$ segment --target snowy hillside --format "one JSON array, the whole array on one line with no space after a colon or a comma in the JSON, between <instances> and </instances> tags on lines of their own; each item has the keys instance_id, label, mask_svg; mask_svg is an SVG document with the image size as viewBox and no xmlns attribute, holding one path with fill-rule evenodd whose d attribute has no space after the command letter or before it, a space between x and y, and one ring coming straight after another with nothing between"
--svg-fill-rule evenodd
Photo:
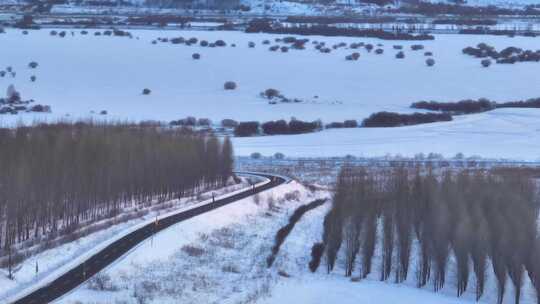
<instances>
[{"instance_id":1,"label":"snowy hillside","mask_svg":"<svg viewBox=\"0 0 540 304\"><path fill-rule=\"evenodd\" d=\"M534 161L540 160L540 109L501 109L490 112L464 116L456 116L453 122L429 124L395 128L371 128L326 130L321 132L301 135L263 137L234 138L235 147L237 155L249 155L255 151L267 156L271 156L279 152L291 157L327 157L351 155L369 157L381 157L387 155L412 157L417 154L430 152L439 153L446 157L452 157L459 153L463 153L467 156L481 156L487 158L501 158Z\"/></svg>"},{"instance_id":2,"label":"snowy hillside","mask_svg":"<svg viewBox=\"0 0 540 304\"><path fill-rule=\"evenodd\" d=\"M275 232L286 222L289 215L299 206L319 197L327 197L327 192L312 193L295 181L261 194L255 198L248 198L176 225L142 244L129 255L106 269L100 276L110 278L112 285L107 285L105 290L96 289L95 281L91 280L55 303L104 303L113 301L129 303L150 303L250 303L268 295L275 282L284 279L278 275L277 270L267 270L265 260L269 253Z\"/></svg>"}]
</instances>

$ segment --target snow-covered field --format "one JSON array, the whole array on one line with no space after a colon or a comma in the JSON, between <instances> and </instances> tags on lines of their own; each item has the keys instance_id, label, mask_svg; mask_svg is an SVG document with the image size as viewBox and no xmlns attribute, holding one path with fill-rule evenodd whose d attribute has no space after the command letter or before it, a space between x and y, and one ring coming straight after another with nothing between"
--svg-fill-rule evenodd
<instances>
[{"instance_id":1,"label":"snow-covered field","mask_svg":"<svg viewBox=\"0 0 540 304\"><path fill-rule=\"evenodd\" d=\"M452 157L459 153L463 153L467 156L480 156L486 158L501 158L532 161L540 160L540 109L499 109L494 111L477 114L461 116L456 116L452 122L428 124L395 128L379 128L335 129L314 133L300 135L239 138L233 138L236 154L241 155L248 155L254 152L258 152L266 156L271 156L278 151L290 157L321 157L350 155L368 157L379 157L387 155L412 157L416 154L433 152L439 153L448 158Z\"/></svg>"},{"instance_id":2,"label":"snow-covered field","mask_svg":"<svg viewBox=\"0 0 540 304\"><path fill-rule=\"evenodd\" d=\"M268 295L274 283L282 278L276 273L283 269L280 263L272 269L266 269L266 258L269 254L276 231L287 222L290 215L300 204L305 204L319 197L327 197L327 192L312 193L295 181L262 193L256 200L251 197L176 225L156 235L153 240L148 240L122 259L105 270L99 275L111 278L112 285L106 291L96 290L92 286L92 280L61 299L56 303L134 303L144 297L148 303L248 303Z\"/></svg>"},{"instance_id":3,"label":"snow-covered field","mask_svg":"<svg viewBox=\"0 0 540 304\"><path fill-rule=\"evenodd\" d=\"M130 254L98 275L105 283L106 290L100 290L93 279L56 302L61 304L132 303L208 303L252 303L269 304L300 303L305 304L334 303L351 304L355 303L406 304L442 303L451 304L494 303L496 299L496 282L489 269L485 294L479 302L475 301L473 277L467 292L459 298L455 298L455 282L456 268L454 260L450 257L445 288L437 293L433 292L430 284L421 290L415 287L414 267L405 283L397 285L390 280L381 283L378 278L382 260L375 258L372 273L365 279L354 282L343 276L345 253L340 251L336 268L331 274L326 274L324 260L316 273L311 273L308 268L311 246L321 240L324 217L331 207L329 203L306 213L296 225L283 244L272 267L266 268L266 258L269 254L276 231L285 224L295 208L318 197L328 197L328 192L323 191L312 193L296 182L292 182L260 196L258 205L250 198L177 225L157 235L153 241L147 241ZM528 304L535 303L535 295L526 275L521 303ZM508 283L504 304L512 303L512 285ZM413 249L413 265L418 253ZM269 200L270 196L274 202L274 208L270 207ZM286 199L286 193L298 193Z\"/></svg>"},{"instance_id":4,"label":"snow-covered field","mask_svg":"<svg viewBox=\"0 0 540 304\"><path fill-rule=\"evenodd\" d=\"M461 53L462 48L484 42L499 48L513 46L536 50L540 48L540 39L521 37L514 38L485 36L441 35L434 41L408 42L332 37L308 37L313 40L325 41L330 46L339 42L383 43L384 55L376 55L360 49L361 57L357 62L346 61L344 57L356 50L339 49L329 54L320 54L309 44L307 50L284 53L268 51L268 45L261 45L262 40L284 36L216 31L175 31L141 30L132 31L134 38L95 36L92 29L87 36L67 34L65 38L51 37L48 30L30 31L29 35L22 35L20 30L7 30L7 34L0 34L2 47L2 69L11 65L17 75L0 78L0 93L13 83L25 99L34 99L38 103L52 105L51 115L24 115L25 120L47 117L87 117L102 110L108 110L108 117L134 120L149 119L169 121L190 115L209 118L216 121L226 118L241 120L261 120L297 118L329 122L346 119L362 119L374 112L385 110L410 113L409 104L421 100L455 101L459 99L484 97L500 101L521 99L540 96L540 76L537 72L540 63L521 63L513 65L494 65L487 69L481 67L479 61ZM212 41L222 39L237 47L207 48L166 43L150 44L157 37L179 37L195 37ZM268 88L279 89L286 97L306 100L302 103L270 105L258 94ZM402 60L395 59L394 43L404 45L406 58ZM436 65L430 69L425 64L424 51L433 51ZM224 91L223 84L227 81L235 81L239 87L233 91ZM417 43L425 44L425 50L413 52L408 46ZM0 120L5 122L18 120L22 117L2 115ZM39 67L35 70L27 68L30 61L38 61ZM201 60L192 60L191 55L196 52L201 54ZM141 95L145 87L153 91L150 95ZM249 40L258 43L254 49L248 48ZM36 83L30 81L30 75L37 75Z\"/></svg>"}]
</instances>

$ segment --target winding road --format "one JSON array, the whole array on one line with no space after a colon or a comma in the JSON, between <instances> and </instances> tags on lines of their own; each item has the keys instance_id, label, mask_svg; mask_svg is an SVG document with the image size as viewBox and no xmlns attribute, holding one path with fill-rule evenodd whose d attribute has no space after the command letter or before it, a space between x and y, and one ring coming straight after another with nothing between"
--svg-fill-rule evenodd
<instances>
[{"instance_id":1,"label":"winding road","mask_svg":"<svg viewBox=\"0 0 540 304\"><path fill-rule=\"evenodd\" d=\"M284 178L279 176L259 173L249 173L269 180L269 182L214 201L207 204L198 206L188 210L165 217L154 223L150 223L132 232L112 243L83 262L60 276L49 284L35 290L19 299L11 303L15 304L40 304L49 303L55 300L74 289L83 283L88 279L127 253L139 244L154 234L167 228L173 225L253 195L278 186L286 182Z\"/></svg>"}]
</instances>

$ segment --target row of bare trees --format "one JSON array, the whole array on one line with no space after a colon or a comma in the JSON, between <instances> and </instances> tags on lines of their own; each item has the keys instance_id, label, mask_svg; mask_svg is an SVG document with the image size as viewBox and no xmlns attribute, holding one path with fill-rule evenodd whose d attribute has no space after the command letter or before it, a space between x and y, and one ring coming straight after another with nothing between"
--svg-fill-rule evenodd
<instances>
[{"instance_id":1,"label":"row of bare trees","mask_svg":"<svg viewBox=\"0 0 540 304\"><path fill-rule=\"evenodd\" d=\"M19 244L29 241L45 240L74 231L85 223L115 216L125 208L136 208L192 194L202 188L218 186L226 182L233 170L233 150L229 139L222 141L212 136L202 136L185 129L167 129L157 126L122 124L68 123L58 123L47 125L23 126L11 129L0 129L0 256L10 255Z\"/></svg>"},{"instance_id":2,"label":"row of bare trees","mask_svg":"<svg viewBox=\"0 0 540 304\"><path fill-rule=\"evenodd\" d=\"M345 276L352 276L356 266L360 268L358 276L365 277L372 272L372 260L377 251L381 253L380 281L392 279L397 283L405 282L411 272L410 267L412 259L416 261L415 280L418 288L430 284L436 292L444 287L448 276L450 259L455 260L456 295L460 296L470 287L474 275L476 299L480 299L484 293L486 278L492 272L497 283L497 302L502 304L506 283L509 279L514 287L514 302L519 304L524 282L528 274L540 300L540 236L537 231L539 205L536 186L528 171L499 169L453 172L449 170L435 174L430 170L413 170L402 168L389 170L369 171L360 167L345 166L339 175L332 208L325 218L322 243L315 244L312 253L313 259L310 267L314 271L313 263L318 264L323 254L326 258L328 272L332 271L340 253L344 254ZM489 261L493 271L489 271ZM378 245L382 250L375 250Z\"/></svg>"}]
</instances>

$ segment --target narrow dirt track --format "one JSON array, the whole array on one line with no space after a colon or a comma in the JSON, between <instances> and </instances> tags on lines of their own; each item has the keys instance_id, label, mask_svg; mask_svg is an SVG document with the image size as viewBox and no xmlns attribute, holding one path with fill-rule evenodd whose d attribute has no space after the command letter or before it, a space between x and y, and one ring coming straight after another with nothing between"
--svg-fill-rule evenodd
<instances>
[{"instance_id":1,"label":"narrow dirt track","mask_svg":"<svg viewBox=\"0 0 540 304\"><path fill-rule=\"evenodd\" d=\"M49 303L69 292L77 287L97 273L131 250L133 248L154 234L178 223L221 207L250 196L278 186L286 182L283 177L268 174L250 173L251 175L255 175L269 179L270 182L215 201L215 202L203 205L160 219L158 223L150 223L112 243L105 248L65 273L46 286L42 287L19 299L13 302L13 304L40 304Z\"/></svg>"}]
</instances>

